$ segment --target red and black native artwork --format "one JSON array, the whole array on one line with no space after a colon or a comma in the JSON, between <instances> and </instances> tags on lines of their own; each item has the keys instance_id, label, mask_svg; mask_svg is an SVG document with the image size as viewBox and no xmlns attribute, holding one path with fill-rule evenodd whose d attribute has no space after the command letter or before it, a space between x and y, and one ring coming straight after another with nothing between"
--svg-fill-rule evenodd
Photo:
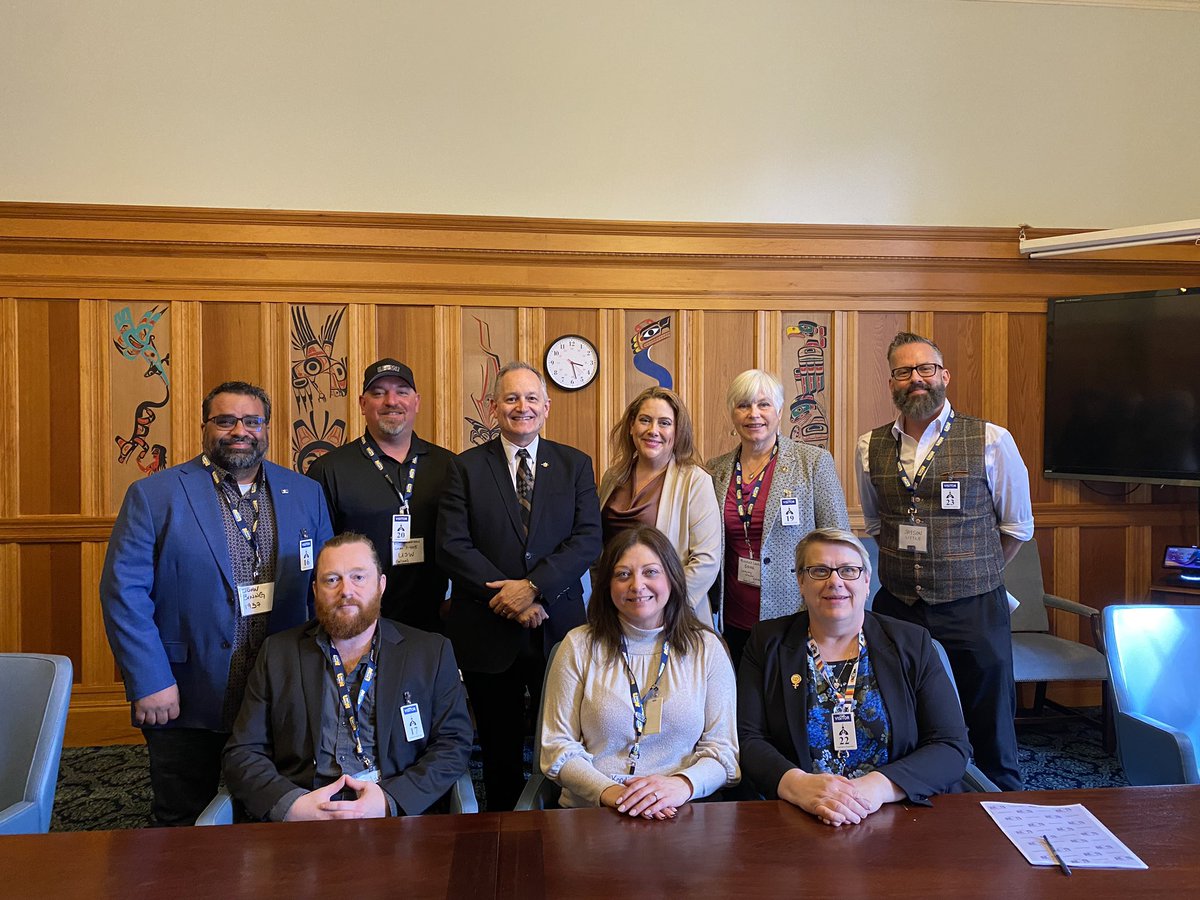
<instances>
[{"instance_id":1,"label":"red and black native artwork","mask_svg":"<svg viewBox=\"0 0 1200 900\"><path fill-rule=\"evenodd\" d=\"M298 306L291 309L291 343L292 349L291 384L299 415L292 423L293 468L301 473L306 472L312 461L343 443L347 426L345 420L336 416L325 406L331 397L345 397L347 393L347 358L335 356L335 344L346 307L340 307L326 316L318 334L314 332L306 307ZM317 425L318 416L323 417L321 426Z\"/></svg>"},{"instance_id":2,"label":"red and black native artwork","mask_svg":"<svg viewBox=\"0 0 1200 900\"><path fill-rule=\"evenodd\" d=\"M825 392L826 382L825 351L827 344L827 330L825 326L808 320L800 320L794 325L787 326L784 334L790 344L792 338L800 341L793 373L797 394L790 403L789 414L791 425L790 438L796 441L826 447L829 439L829 427L826 412L817 397Z\"/></svg>"},{"instance_id":3,"label":"red and black native artwork","mask_svg":"<svg viewBox=\"0 0 1200 900\"><path fill-rule=\"evenodd\" d=\"M130 437L117 435L113 438L119 449L118 463L126 464L132 456L141 473L152 474L167 467L168 452L163 443L150 443L151 432L157 417L155 410L166 407L171 397L170 384L166 369L169 364L169 354L160 358L155 342L153 331L159 320L167 310L166 305L160 308L156 306L145 311L136 323L129 307L122 308L113 318L116 334L113 343L124 359L144 362L147 366L143 378L159 378L164 395L161 400L145 399L137 403Z\"/></svg>"},{"instance_id":4,"label":"red and black native artwork","mask_svg":"<svg viewBox=\"0 0 1200 900\"><path fill-rule=\"evenodd\" d=\"M500 368L500 358L491 348L490 325L485 321L477 317L473 317L478 326L479 334L479 347L485 358L479 367L478 393L472 391L469 396L478 418L464 417L466 422L470 427L469 439L472 445L481 445L499 436L500 430L496 421L490 410L489 398L493 382Z\"/></svg>"}]
</instances>

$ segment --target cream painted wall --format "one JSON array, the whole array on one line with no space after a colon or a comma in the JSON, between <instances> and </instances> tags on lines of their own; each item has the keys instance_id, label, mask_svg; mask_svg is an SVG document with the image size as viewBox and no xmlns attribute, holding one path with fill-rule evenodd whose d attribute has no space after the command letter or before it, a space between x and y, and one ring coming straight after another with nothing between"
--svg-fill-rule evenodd
<instances>
[{"instance_id":1,"label":"cream painted wall","mask_svg":"<svg viewBox=\"0 0 1200 900\"><path fill-rule=\"evenodd\" d=\"M635 219L890 224L1116 227L1200 216L1200 87L1195 60L1200 13L936 0L529 0L333 1L0 0L0 199L15 200Z\"/></svg>"}]
</instances>

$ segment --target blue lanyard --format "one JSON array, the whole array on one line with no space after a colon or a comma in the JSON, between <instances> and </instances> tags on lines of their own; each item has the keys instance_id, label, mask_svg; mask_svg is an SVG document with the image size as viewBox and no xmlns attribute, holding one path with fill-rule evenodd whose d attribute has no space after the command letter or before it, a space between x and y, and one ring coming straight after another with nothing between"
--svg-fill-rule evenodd
<instances>
[{"instance_id":1,"label":"blue lanyard","mask_svg":"<svg viewBox=\"0 0 1200 900\"><path fill-rule=\"evenodd\" d=\"M629 775L635 774L636 766L640 758L640 744L647 720L641 693L629 661L627 643L623 635L621 641L621 653L629 681L631 698L634 714L635 739L629 754ZM657 674L653 685L645 696L648 701L657 695L660 681L669 658L669 643L665 639L662 646Z\"/></svg>"},{"instance_id":2,"label":"blue lanyard","mask_svg":"<svg viewBox=\"0 0 1200 900\"><path fill-rule=\"evenodd\" d=\"M900 480L910 496L914 496L933 461L934 457L944 443L954 421L955 413L951 409L946 422L937 438L923 461L916 471L914 478L910 479L905 471L900 459L900 439L897 439L897 468ZM915 509L910 506L909 515L915 514Z\"/></svg>"},{"instance_id":3,"label":"blue lanyard","mask_svg":"<svg viewBox=\"0 0 1200 900\"><path fill-rule=\"evenodd\" d=\"M395 493L401 504L401 512L407 513L414 488L415 478L419 456L414 452L409 462L410 466L407 476L405 490L401 491L384 467L379 456L383 454L378 449L374 441L368 434L364 434L360 440L363 453L372 462Z\"/></svg>"},{"instance_id":4,"label":"blue lanyard","mask_svg":"<svg viewBox=\"0 0 1200 900\"><path fill-rule=\"evenodd\" d=\"M339 696L339 708L347 717L349 731L355 747L355 753L365 769L370 767L373 761L365 755L362 746L358 721L358 715L364 700L372 687L377 666L379 639L378 627L373 637L366 668L359 689L356 702L352 703L349 693L349 680L339 654L331 642L329 646L329 659L334 671L335 681Z\"/></svg>"}]
</instances>

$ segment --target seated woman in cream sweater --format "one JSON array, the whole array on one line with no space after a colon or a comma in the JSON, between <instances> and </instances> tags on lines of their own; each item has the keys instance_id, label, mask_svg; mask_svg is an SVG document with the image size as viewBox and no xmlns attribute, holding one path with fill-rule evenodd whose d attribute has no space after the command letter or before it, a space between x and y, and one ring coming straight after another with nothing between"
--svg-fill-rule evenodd
<instances>
[{"instance_id":1,"label":"seated woman in cream sweater","mask_svg":"<svg viewBox=\"0 0 1200 900\"><path fill-rule=\"evenodd\" d=\"M618 533L608 543L597 567L596 590L588 609L588 624L568 632L548 674L543 711L541 769L563 788L560 803L565 807L604 805L631 816L665 819L690 800L706 797L739 780L734 673L727 651L717 635L697 619L690 606L682 563L669 540L657 529L642 525Z\"/></svg>"}]
</instances>

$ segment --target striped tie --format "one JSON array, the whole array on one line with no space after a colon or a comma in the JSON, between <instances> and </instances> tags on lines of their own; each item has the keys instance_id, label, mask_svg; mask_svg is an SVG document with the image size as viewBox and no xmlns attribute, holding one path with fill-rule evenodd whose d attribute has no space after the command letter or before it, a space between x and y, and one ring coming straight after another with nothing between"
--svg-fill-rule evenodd
<instances>
[{"instance_id":1,"label":"striped tie","mask_svg":"<svg viewBox=\"0 0 1200 900\"><path fill-rule=\"evenodd\" d=\"M527 450L523 448L518 450L517 454L519 461L516 477L516 491L521 511L522 522L527 534L529 529L532 497L533 491L533 479L530 464L530 456Z\"/></svg>"}]
</instances>

